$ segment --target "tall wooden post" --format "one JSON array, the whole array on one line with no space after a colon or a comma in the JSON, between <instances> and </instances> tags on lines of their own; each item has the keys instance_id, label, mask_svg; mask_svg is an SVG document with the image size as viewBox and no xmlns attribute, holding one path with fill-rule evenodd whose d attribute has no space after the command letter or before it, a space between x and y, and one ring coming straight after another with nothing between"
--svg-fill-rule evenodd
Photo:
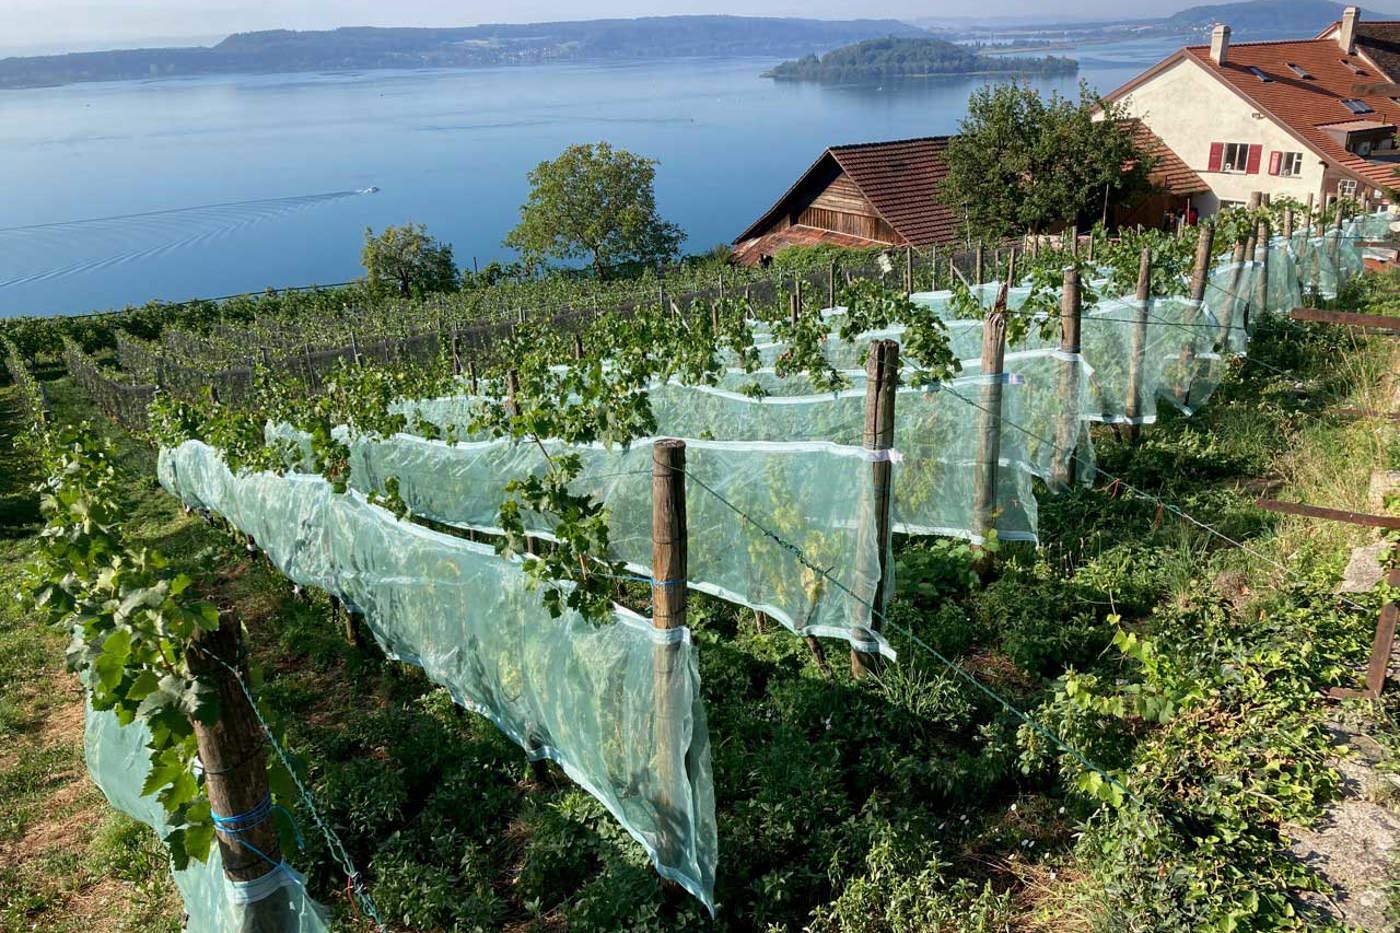
<instances>
[{"instance_id":1,"label":"tall wooden post","mask_svg":"<svg viewBox=\"0 0 1400 933\"><path fill-rule=\"evenodd\" d=\"M456 324L454 323L450 329L449 342L450 353L453 369L453 375L459 375L462 373L462 363L460 351L460 335Z\"/></svg>"},{"instance_id":2,"label":"tall wooden post","mask_svg":"<svg viewBox=\"0 0 1400 933\"><path fill-rule=\"evenodd\" d=\"M828 300L827 305L828 309L834 309L836 306L836 280L837 264L834 259L830 264L827 271L827 286Z\"/></svg>"},{"instance_id":3,"label":"tall wooden post","mask_svg":"<svg viewBox=\"0 0 1400 933\"><path fill-rule=\"evenodd\" d=\"M1068 237L1068 251L1071 257L1077 257L1078 253L1078 230L1077 225L1071 225L1066 232Z\"/></svg>"},{"instance_id":4,"label":"tall wooden post","mask_svg":"<svg viewBox=\"0 0 1400 933\"><path fill-rule=\"evenodd\" d=\"M518 396L520 392L518 371L510 370L507 376L507 396L505 403L507 413L513 417L518 416L519 410Z\"/></svg>"},{"instance_id":5,"label":"tall wooden post","mask_svg":"<svg viewBox=\"0 0 1400 933\"><path fill-rule=\"evenodd\" d=\"M352 355L352 359L353 365L357 367L361 366L362 360L355 331L351 328L350 333L350 344Z\"/></svg>"},{"instance_id":6,"label":"tall wooden post","mask_svg":"<svg viewBox=\"0 0 1400 933\"><path fill-rule=\"evenodd\" d=\"M687 623L688 548L686 498L686 446L684 440L660 439L653 444L652 485L652 576L653 628L664 631L683 628ZM675 708L678 694L673 685L675 678L682 675L679 642L666 640L653 646L653 684L656 721L654 735L658 744L656 759L659 784L664 791L677 785L684 751L673 744L678 735L678 718L690 711ZM664 808L676 804L666 796L660 802Z\"/></svg>"},{"instance_id":7,"label":"tall wooden post","mask_svg":"<svg viewBox=\"0 0 1400 933\"><path fill-rule=\"evenodd\" d=\"M1075 454L1082 425L1079 409L1080 402L1082 293L1079 273L1076 266L1071 265L1064 270L1061 310L1061 329L1058 396L1061 402L1061 411L1055 438L1055 459L1052 466L1051 487L1058 489L1068 488L1077 481L1077 460Z\"/></svg>"},{"instance_id":8,"label":"tall wooden post","mask_svg":"<svg viewBox=\"0 0 1400 933\"><path fill-rule=\"evenodd\" d=\"M912 246L906 246L905 253L905 289L906 295L910 295L914 292L913 273L913 250Z\"/></svg>"},{"instance_id":9,"label":"tall wooden post","mask_svg":"<svg viewBox=\"0 0 1400 933\"><path fill-rule=\"evenodd\" d=\"M930 247L929 259L930 261L930 291L938 291L939 276L939 272L937 246L935 245Z\"/></svg>"},{"instance_id":10,"label":"tall wooden post","mask_svg":"<svg viewBox=\"0 0 1400 933\"><path fill-rule=\"evenodd\" d=\"M1096 229L1091 229L1088 237L1086 258L1090 262L1094 261L1096 246Z\"/></svg>"},{"instance_id":11,"label":"tall wooden post","mask_svg":"<svg viewBox=\"0 0 1400 933\"><path fill-rule=\"evenodd\" d=\"M1260 219L1256 229L1256 273L1254 295L1251 305L1260 316L1268 311L1268 289L1269 257L1272 234L1270 222ZM1249 325L1249 313L1247 309L1245 321L1246 329Z\"/></svg>"},{"instance_id":12,"label":"tall wooden post","mask_svg":"<svg viewBox=\"0 0 1400 933\"><path fill-rule=\"evenodd\" d=\"M220 717L212 725L192 721L210 807L219 818L215 835L226 879L233 882L253 882L275 871L282 871L279 835L269 794L266 767L266 735L239 681L243 671L240 624L232 614L224 613L217 630L198 635L187 658L192 673L215 690ZM275 919L291 909L286 887L280 887L272 896L246 906L244 930L279 929Z\"/></svg>"},{"instance_id":13,"label":"tall wooden post","mask_svg":"<svg viewBox=\"0 0 1400 933\"><path fill-rule=\"evenodd\" d=\"M798 323L801 313L801 290L800 279L795 279L790 297L790 322L794 325Z\"/></svg>"},{"instance_id":14,"label":"tall wooden post","mask_svg":"<svg viewBox=\"0 0 1400 933\"><path fill-rule=\"evenodd\" d=\"M1235 328L1234 315L1236 307L1241 304L1239 291L1244 269L1247 245L1245 241L1237 241L1234 245L1231 259L1232 269L1228 287L1220 308L1218 319L1221 343L1227 350L1233 346L1234 339L1233 332Z\"/></svg>"},{"instance_id":15,"label":"tall wooden post","mask_svg":"<svg viewBox=\"0 0 1400 933\"><path fill-rule=\"evenodd\" d=\"M1128 394L1125 404L1125 413L1129 420L1127 434L1130 443L1135 443L1141 438L1141 421L1144 404L1143 393L1143 371L1145 360L1147 319L1151 298L1152 253L1150 247L1144 247L1141 252L1131 338L1128 377Z\"/></svg>"},{"instance_id":16,"label":"tall wooden post","mask_svg":"<svg viewBox=\"0 0 1400 933\"><path fill-rule=\"evenodd\" d=\"M1315 197L1313 193L1308 193L1306 200L1306 221L1305 226L1308 236L1312 237L1314 212L1315 204Z\"/></svg>"},{"instance_id":17,"label":"tall wooden post","mask_svg":"<svg viewBox=\"0 0 1400 933\"><path fill-rule=\"evenodd\" d=\"M469 360L467 366L470 392L474 396L479 395L479 386L477 368L475 360Z\"/></svg>"},{"instance_id":18,"label":"tall wooden post","mask_svg":"<svg viewBox=\"0 0 1400 933\"><path fill-rule=\"evenodd\" d=\"M1294 233L1294 215L1292 206L1285 206L1282 217L1282 229L1281 234L1286 243L1291 243Z\"/></svg>"},{"instance_id":19,"label":"tall wooden post","mask_svg":"<svg viewBox=\"0 0 1400 933\"><path fill-rule=\"evenodd\" d=\"M1005 289L1003 289L992 312L985 318L981 354L981 387L979 405L979 422L974 483L973 532L984 538L994 526L997 510L998 476L1002 419L1003 378L1006 329Z\"/></svg>"},{"instance_id":20,"label":"tall wooden post","mask_svg":"<svg viewBox=\"0 0 1400 933\"><path fill-rule=\"evenodd\" d=\"M576 333L573 338L574 348L574 357L576 361L581 361L584 357L584 347L581 335Z\"/></svg>"},{"instance_id":21,"label":"tall wooden post","mask_svg":"<svg viewBox=\"0 0 1400 933\"><path fill-rule=\"evenodd\" d=\"M1340 260L1340 251L1344 221L1344 200L1339 196L1336 200L1336 216L1335 234L1330 247L1331 258L1336 278L1336 287L1339 297L1341 289Z\"/></svg>"},{"instance_id":22,"label":"tall wooden post","mask_svg":"<svg viewBox=\"0 0 1400 933\"><path fill-rule=\"evenodd\" d=\"M893 340L876 340L871 342L866 362L866 389L863 446L870 451L888 451L894 446L894 415L899 369L899 343ZM876 587L869 626L871 631L881 631L889 594L886 589L891 543L892 466L888 459L877 458L871 462L872 504L875 513L862 522L862 534L874 534L878 556L879 581ZM858 679L878 670L882 658L878 653L860 651L852 647L850 658L852 675ZM855 640L868 640L869 634L862 623L851 628Z\"/></svg>"},{"instance_id":23,"label":"tall wooden post","mask_svg":"<svg viewBox=\"0 0 1400 933\"><path fill-rule=\"evenodd\" d=\"M1198 240L1188 298L1189 302L1183 317L1186 332L1180 359L1180 372L1175 389L1175 395L1181 404L1188 405L1194 376L1196 353L1196 335L1195 330L1209 281L1214 243L1214 223L1206 222L1198 226Z\"/></svg>"},{"instance_id":24,"label":"tall wooden post","mask_svg":"<svg viewBox=\"0 0 1400 933\"><path fill-rule=\"evenodd\" d=\"M982 242L979 240L975 247L974 256L974 280L972 284L979 287L983 283L984 269L984 248Z\"/></svg>"}]
</instances>

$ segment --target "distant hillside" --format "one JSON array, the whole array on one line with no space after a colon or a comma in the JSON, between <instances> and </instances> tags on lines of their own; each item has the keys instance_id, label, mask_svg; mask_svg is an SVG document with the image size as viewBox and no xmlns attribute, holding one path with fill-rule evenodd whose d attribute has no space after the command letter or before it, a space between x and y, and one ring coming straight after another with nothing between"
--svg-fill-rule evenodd
<instances>
[{"instance_id":1,"label":"distant hillside","mask_svg":"<svg viewBox=\"0 0 1400 933\"><path fill-rule=\"evenodd\" d=\"M933 38L886 37L864 41L832 51L820 57L809 55L797 60L785 62L765 75L780 80L800 80L827 83L856 83L937 76L994 73L1041 74L1074 74L1079 66L1073 59L1055 57L1035 58L1011 56L986 56L973 48Z\"/></svg>"},{"instance_id":2,"label":"distant hillside","mask_svg":"<svg viewBox=\"0 0 1400 933\"><path fill-rule=\"evenodd\" d=\"M1186 31L1203 30L1215 23L1228 23L1239 41L1248 41L1255 38L1311 38L1332 22L1340 19L1346 4L1329 0L1248 0L1244 2L1195 6L1162 20L1164 26ZM1361 19L1386 19L1385 15L1362 10Z\"/></svg>"},{"instance_id":3,"label":"distant hillside","mask_svg":"<svg viewBox=\"0 0 1400 933\"><path fill-rule=\"evenodd\" d=\"M920 29L892 20L823 21L819 20L717 16L675 16L553 23L490 25L445 29L354 27L312 32L268 31L233 35L213 47L120 50L0 60L0 87L9 89L102 81L215 74L490 66L564 61L631 60L694 56L789 56L823 51L876 36L926 34Z\"/></svg>"}]
</instances>

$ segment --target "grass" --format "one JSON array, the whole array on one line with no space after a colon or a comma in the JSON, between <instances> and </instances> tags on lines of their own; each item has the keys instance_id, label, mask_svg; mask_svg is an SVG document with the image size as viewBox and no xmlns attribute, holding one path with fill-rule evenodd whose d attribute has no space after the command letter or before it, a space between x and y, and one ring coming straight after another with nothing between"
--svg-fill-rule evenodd
<instances>
[{"instance_id":1,"label":"grass","mask_svg":"<svg viewBox=\"0 0 1400 933\"><path fill-rule=\"evenodd\" d=\"M1041 500L1042 549L1007 547L987 584L968 573L971 554L958 543L901 541L896 619L1138 788L1144 804L1112 811L1076 788L1077 766L1029 738L1021 723L908 642L883 679L857 685L837 662L826 676L800 641L718 601L697 597L691 611L714 750L721 855L717 923L663 890L639 849L591 798L554 769L537 777L516 746L410 668L346 645L323 596L302 594L218 530L182 513L156 486L151 452L112 429L122 450L128 530L200 573L203 588L247 625L263 709L271 716L395 928L434 930L772 930L1185 929L1238 912L1240 927L1324 922L1272 909L1270 898L1313 883L1286 855L1280 825L1315 814L1335 790L1326 762L1321 687L1354 677L1369 643L1372 615L1350 611L1328 595L1361 529L1265 515L1251 505L1258 494L1365 510L1369 471L1400 464L1393 427L1336 416L1338 407L1395 408L1383 377L1396 369L1393 345L1318 326L1267 323L1210 403L1192 419L1167 415L1134 447L1096 436L1102 466L1247 543L1250 555L1108 483ZM151 834L110 815L83 785L75 691L60 673L62 638L30 625L14 603L0 604L0 808L16 825L0 824L0 920L6 928L70 929L137 918L142 929L179 919ZM0 585L12 592L36 518L19 470L6 472L0 494ZM340 874L304 812L297 813L308 847L292 858L343 925L355 926ZM30 840L58 812L75 839L10 857L4 839ZM94 417L88 404L61 378L48 385L60 416ZM1179 704L1163 723L1115 708L1145 695ZM1370 310L1397 310L1394 277L1356 298ZM1152 642L1151 664L1112 645L1120 629ZM73 913L101 890L107 912Z\"/></svg>"}]
</instances>

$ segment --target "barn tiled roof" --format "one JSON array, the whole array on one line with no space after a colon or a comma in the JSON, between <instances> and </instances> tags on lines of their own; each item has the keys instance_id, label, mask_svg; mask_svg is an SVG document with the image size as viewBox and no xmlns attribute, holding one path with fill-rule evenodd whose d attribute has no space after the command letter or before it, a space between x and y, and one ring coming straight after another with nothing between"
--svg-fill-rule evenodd
<instances>
[{"instance_id":1,"label":"barn tiled roof","mask_svg":"<svg viewBox=\"0 0 1400 933\"><path fill-rule=\"evenodd\" d=\"M864 248L889 245L854 235L802 225L796 225L743 241L736 246L733 255L734 260L742 265L754 265L766 256L772 256L788 246L806 246L829 245L847 248Z\"/></svg>"},{"instance_id":2,"label":"barn tiled roof","mask_svg":"<svg viewBox=\"0 0 1400 933\"><path fill-rule=\"evenodd\" d=\"M936 199L937 188L949 171L944 156L951 137L943 136L832 147L829 152L885 221L912 246L925 246L950 242L956 239L957 220L953 211Z\"/></svg>"},{"instance_id":3,"label":"barn tiled roof","mask_svg":"<svg viewBox=\"0 0 1400 933\"><path fill-rule=\"evenodd\" d=\"M1344 145L1321 128L1358 117L1341 102L1350 98L1362 101L1372 111L1358 116L1391 124L1400 121L1400 103L1376 92L1374 85L1385 80L1361 56L1346 56L1333 38L1232 44L1224 67L1211 60L1208 46L1192 46L1181 50L1212 74L1221 79L1321 154L1346 171L1377 186L1391 188L1400 185L1400 177L1393 162L1366 159L1347 151ZM1263 80L1250 69L1257 68L1272 80ZM1300 76L1289 65L1298 65L1309 77Z\"/></svg>"},{"instance_id":4,"label":"barn tiled roof","mask_svg":"<svg viewBox=\"0 0 1400 933\"><path fill-rule=\"evenodd\" d=\"M829 159L852 181L881 218L909 245L924 246L953 242L956 238L956 218L952 210L939 203L935 197L937 186L948 172L944 156L950 137L942 136L857 144L830 147L760 219L736 239L736 245L759 236L782 212L790 198L803 187L804 180L818 172Z\"/></svg>"},{"instance_id":5,"label":"barn tiled roof","mask_svg":"<svg viewBox=\"0 0 1400 933\"><path fill-rule=\"evenodd\" d=\"M1139 119L1126 120L1132 132L1135 146L1140 151L1148 154L1154 159L1148 180L1156 187L1174 196L1183 197L1208 191L1209 187L1199 175L1193 170L1150 129Z\"/></svg>"}]
</instances>

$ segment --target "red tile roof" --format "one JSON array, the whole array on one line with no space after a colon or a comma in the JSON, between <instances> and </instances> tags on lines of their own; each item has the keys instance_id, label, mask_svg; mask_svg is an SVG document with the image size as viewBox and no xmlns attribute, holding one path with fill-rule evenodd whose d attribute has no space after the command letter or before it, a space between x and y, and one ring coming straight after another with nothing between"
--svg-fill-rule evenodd
<instances>
[{"instance_id":1,"label":"red tile roof","mask_svg":"<svg viewBox=\"0 0 1400 933\"><path fill-rule=\"evenodd\" d=\"M833 147L828 151L888 224L911 245L922 246L951 242L956 239L957 218L952 210L939 202L936 197L938 186L949 172L944 156L951 137L944 136Z\"/></svg>"},{"instance_id":2,"label":"red tile roof","mask_svg":"<svg viewBox=\"0 0 1400 933\"><path fill-rule=\"evenodd\" d=\"M1156 187L1174 196L1183 197L1208 191L1209 187L1197 173L1193 170L1139 119L1126 120L1132 131L1135 147L1139 150L1152 156L1153 163L1148 180Z\"/></svg>"},{"instance_id":3,"label":"red tile roof","mask_svg":"<svg viewBox=\"0 0 1400 933\"><path fill-rule=\"evenodd\" d=\"M734 260L742 265L755 265L765 257L770 256L789 246L805 246L830 245L848 248L864 248L889 245L880 242L844 233L800 225L796 225L745 241L737 245L733 254Z\"/></svg>"},{"instance_id":4,"label":"red tile roof","mask_svg":"<svg viewBox=\"0 0 1400 933\"><path fill-rule=\"evenodd\" d=\"M781 214L788 201L829 158L853 182L875 211L904 240L915 247L953 242L956 238L957 220L952 210L938 202L935 196L938 184L948 173L943 156L951 137L943 136L838 146L830 147L758 221L736 239L736 244L755 238Z\"/></svg>"},{"instance_id":5,"label":"red tile roof","mask_svg":"<svg viewBox=\"0 0 1400 933\"><path fill-rule=\"evenodd\" d=\"M1305 40L1232 44L1224 67L1211 60L1209 46L1189 46L1177 54L1189 56L1337 166L1377 186L1389 188L1400 187L1400 178L1393 163L1369 160L1353 154L1320 127L1344 122L1358 116L1387 123L1400 122L1400 104L1388 97L1376 95L1370 86L1383 78L1365 60L1356 55L1346 56L1333 38ZM1374 112L1358 115L1346 109L1342 99L1360 99ZM1298 64L1311 77L1301 79L1288 65ZM1263 81L1249 69L1254 66L1266 73L1273 81Z\"/></svg>"}]
</instances>

